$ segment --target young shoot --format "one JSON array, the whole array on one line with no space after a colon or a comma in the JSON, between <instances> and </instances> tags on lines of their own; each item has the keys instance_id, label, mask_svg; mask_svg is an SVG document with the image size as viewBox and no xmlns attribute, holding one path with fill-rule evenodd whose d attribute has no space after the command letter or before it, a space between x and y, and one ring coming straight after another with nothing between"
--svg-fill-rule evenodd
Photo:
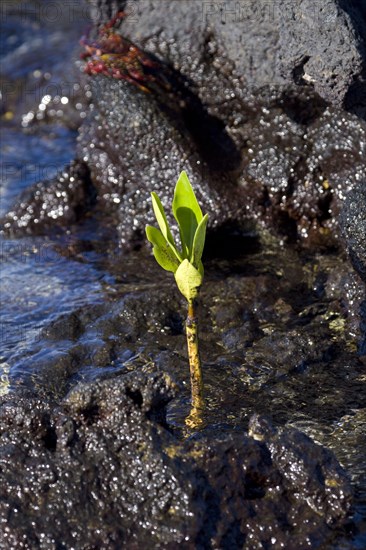
<instances>
[{"instance_id":1,"label":"young shoot","mask_svg":"<svg viewBox=\"0 0 366 550\"><path fill-rule=\"evenodd\" d=\"M147 238L153 246L153 253L156 260L162 268L173 273L178 288L188 302L188 313L186 323L186 331L190 372L192 400L192 407L199 410L203 405L203 386L202 375L198 344L198 332L196 312L196 299L203 280L204 271L201 259L204 247L208 215L203 215L186 172L183 171L180 175L175 188L172 206L172 212L178 224L181 244L180 249L176 245L170 229L167 220L162 204L156 193L151 193L153 207L159 229L150 225L146 227Z\"/></svg>"}]
</instances>

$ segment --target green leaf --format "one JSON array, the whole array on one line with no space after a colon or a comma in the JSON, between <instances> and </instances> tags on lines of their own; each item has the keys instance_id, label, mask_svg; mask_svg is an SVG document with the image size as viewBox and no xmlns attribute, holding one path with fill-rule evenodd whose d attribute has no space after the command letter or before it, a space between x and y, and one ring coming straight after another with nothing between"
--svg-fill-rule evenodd
<instances>
[{"instance_id":1,"label":"green leaf","mask_svg":"<svg viewBox=\"0 0 366 550\"><path fill-rule=\"evenodd\" d=\"M151 196L154 213L160 229L163 235L170 244L175 245L173 237L170 230L169 226L163 206L158 196L155 192L151 192Z\"/></svg>"},{"instance_id":2,"label":"green leaf","mask_svg":"<svg viewBox=\"0 0 366 550\"><path fill-rule=\"evenodd\" d=\"M146 226L146 234L148 239L153 245L153 253L156 260L161 267L166 270L175 273L179 266L180 262L177 258L172 249L170 245L160 230L152 226Z\"/></svg>"},{"instance_id":3,"label":"green leaf","mask_svg":"<svg viewBox=\"0 0 366 550\"><path fill-rule=\"evenodd\" d=\"M183 256L187 258L190 258L192 254L194 237L197 228L203 217L201 209L199 205L192 187L188 178L187 174L183 171L180 175L176 185L174 195L172 207L174 216L179 225L182 246Z\"/></svg>"},{"instance_id":4,"label":"green leaf","mask_svg":"<svg viewBox=\"0 0 366 550\"><path fill-rule=\"evenodd\" d=\"M154 212L159 226L162 233L165 238L179 261L182 261L182 258L176 247L165 213L164 209L160 200L158 196L155 192L152 192L151 195Z\"/></svg>"},{"instance_id":5,"label":"green leaf","mask_svg":"<svg viewBox=\"0 0 366 550\"><path fill-rule=\"evenodd\" d=\"M194 236L192 255L190 260L193 265L197 268L202 257L205 241L206 231L208 219L208 213L202 219L197 228L196 232Z\"/></svg>"},{"instance_id":6,"label":"green leaf","mask_svg":"<svg viewBox=\"0 0 366 550\"><path fill-rule=\"evenodd\" d=\"M197 270L186 258L180 265L175 273L175 277L177 285L180 291L187 300L189 302L194 301L197 297L199 289L202 284L203 278L199 270Z\"/></svg>"}]
</instances>

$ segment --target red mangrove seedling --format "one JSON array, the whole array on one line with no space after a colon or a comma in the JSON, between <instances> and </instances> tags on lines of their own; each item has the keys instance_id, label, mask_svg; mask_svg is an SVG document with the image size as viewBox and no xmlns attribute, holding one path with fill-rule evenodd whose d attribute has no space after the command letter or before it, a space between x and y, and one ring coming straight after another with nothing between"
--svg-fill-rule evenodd
<instances>
[{"instance_id":1,"label":"red mangrove seedling","mask_svg":"<svg viewBox=\"0 0 366 550\"><path fill-rule=\"evenodd\" d=\"M172 206L172 212L178 224L181 244L180 249L176 245L160 200L156 193L151 193L153 207L159 228L151 226L146 226L146 234L148 239L153 246L153 253L156 260L162 268L173 273L178 288L188 302L188 313L186 323L186 331L190 372L192 403L193 409L200 409L203 405L203 385L198 343L198 330L196 312L196 300L203 281L204 271L201 259L204 248L208 215L203 215L187 175L184 170L180 175L175 188Z\"/></svg>"}]
</instances>

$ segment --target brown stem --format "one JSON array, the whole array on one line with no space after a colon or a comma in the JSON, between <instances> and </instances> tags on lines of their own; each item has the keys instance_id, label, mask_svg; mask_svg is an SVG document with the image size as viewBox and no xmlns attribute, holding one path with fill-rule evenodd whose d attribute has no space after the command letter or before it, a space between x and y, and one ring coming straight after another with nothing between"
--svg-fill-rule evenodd
<instances>
[{"instance_id":1,"label":"brown stem","mask_svg":"<svg viewBox=\"0 0 366 550\"><path fill-rule=\"evenodd\" d=\"M203 384L201 366L198 345L198 332L197 321L194 302L188 302L188 313L186 323L186 329L188 352L190 371L192 406L195 409L202 409L204 401L203 398Z\"/></svg>"}]
</instances>

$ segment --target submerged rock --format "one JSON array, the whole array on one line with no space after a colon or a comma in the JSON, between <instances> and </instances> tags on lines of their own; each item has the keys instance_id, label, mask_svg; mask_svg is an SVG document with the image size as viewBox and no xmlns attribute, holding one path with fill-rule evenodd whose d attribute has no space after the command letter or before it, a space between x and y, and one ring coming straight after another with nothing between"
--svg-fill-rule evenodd
<instances>
[{"instance_id":1,"label":"submerged rock","mask_svg":"<svg viewBox=\"0 0 366 550\"><path fill-rule=\"evenodd\" d=\"M166 374L144 375L135 373L102 382L77 385L58 406L41 402L34 398L10 395L0 401L0 512L0 542L9 550L24 548L87 548L91 546L106 549L129 547L169 548L176 543L183 548L243 548L282 547L290 541L297 548L319 548L333 538L333 529L345 523L350 508L351 494L348 479L332 455L295 430L276 430L259 417L251 419L250 434L230 433L215 437L202 435L196 439L181 442L164 428L164 408L174 393L174 387Z\"/></svg>"}]
</instances>

